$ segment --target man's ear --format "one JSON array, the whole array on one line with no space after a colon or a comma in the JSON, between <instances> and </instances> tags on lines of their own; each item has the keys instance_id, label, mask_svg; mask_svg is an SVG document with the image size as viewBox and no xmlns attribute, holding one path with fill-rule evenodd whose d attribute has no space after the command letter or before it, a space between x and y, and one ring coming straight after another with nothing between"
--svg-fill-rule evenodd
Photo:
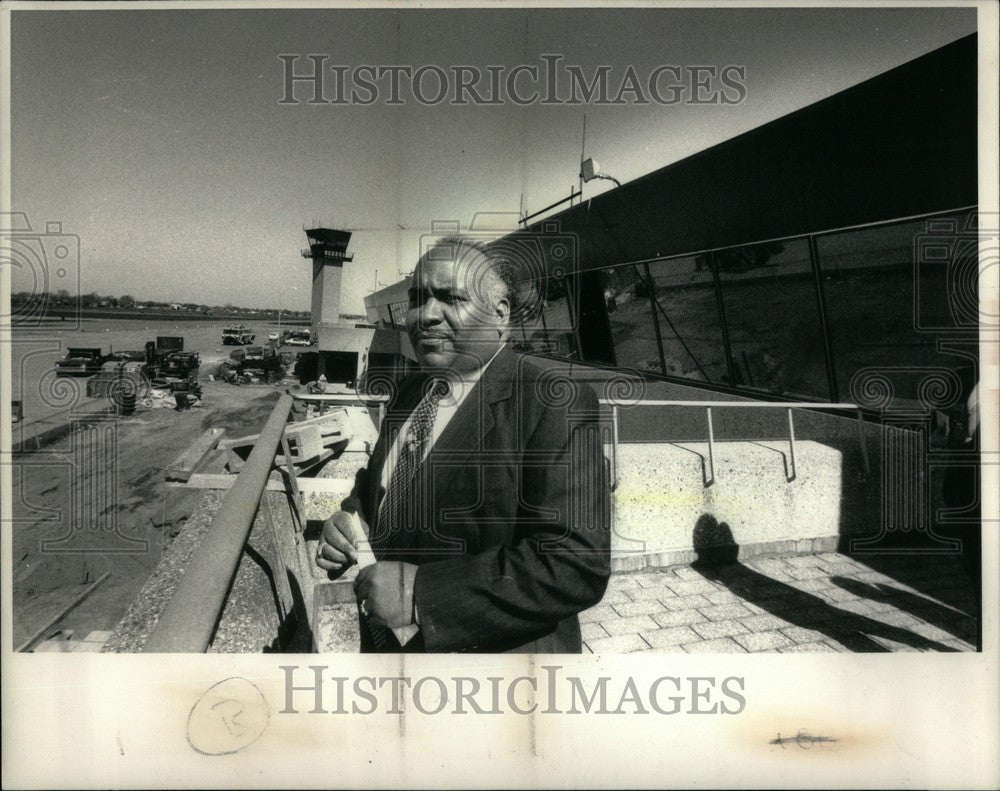
<instances>
[{"instance_id":1,"label":"man's ear","mask_svg":"<svg viewBox=\"0 0 1000 791\"><path fill-rule=\"evenodd\" d=\"M495 313L499 322L505 326L508 326L510 322L511 312L510 300L506 298L502 298L495 304Z\"/></svg>"}]
</instances>

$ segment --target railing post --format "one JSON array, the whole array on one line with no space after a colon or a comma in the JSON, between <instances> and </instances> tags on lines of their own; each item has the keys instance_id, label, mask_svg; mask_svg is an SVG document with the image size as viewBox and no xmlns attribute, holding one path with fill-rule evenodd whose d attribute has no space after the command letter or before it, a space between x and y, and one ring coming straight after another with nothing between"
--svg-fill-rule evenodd
<instances>
[{"instance_id":1,"label":"railing post","mask_svg":"<svg viewBox=\"0 0 1000 791\"><path fill-rule=\"evenodd\" d=\"M618 484L617 465L617 450L619 435L619 427L618 423L619 417L617 404L612 404L612 455L611 459L612 473L611 475L612 479L613 489L617 489Z\"/></svg>"},{"instance_id":2,"label":"railing post","mask_svg":"<svg viewBox=\"0 0 1000 791\"><path fill-rule=\"evenodd\" d=\"M709 468L710 478L706 486L714 484L715 480L714 461L714 433L711 407L706 407L706 411L708 434L708 446Z\"/></svg>"},{"instance_id":3,"label":"railing post","mask_svg":"<svg viewBox=\"0 0 1000 791\"><path fill-rule=\"evenodd\" d=\"M233 485L226 494L209 528L143 648L144 652L202 653L207 650L226 602L227 596L260 506L260 502L293 401L292 395L282 394L261 432L250 455Z\"/></svg>"},{"instance_id":4,"label":"railing post","mask_svg":"<svg viewBox=\"0 0 1000 791\"><path fill-rule=\"evenodd\" d=\"M281 538L273 517L271 507L271 499L265 486L261 499L261 510L271 535L274 551L271 557L266 559L270 565L278 600L278 607L283 621L293 610L295 603L282 554L282 548Z\"/></svg>"},{"instance_id":5,"label":"railing post","mask_svg":"<svg viewBox=\"0 0 1000 791\"><path fill-rule=\"evenodd\" d=\"M692 401L649 400L636 402L633 406L692 407L705 407L708 432L708 465L706 487L715 483L714 452L715 439L712 412L713 407L726 408L783 408L787 409L788 429L789 433L788 437L790 456L787 468L787 478L789 482L797 478L797 462L795 456L796 444L793 409L800 408L850 410L856 412L863 465L866 473L870 471L869 458L863 431L863 415L857 405L852 403L802 402L748 402ZM618 424L617 405L610 399L600 399L600 404L612 406L613 428L613 452L612 463L617 484L617 460Z\"/></svg>"},{"instance_id":6,"label":"railing post","mask_svg":"<svg viewBox=\"0 0 1000 791\"><path fill-rule=\"evenodd\" d=\"M286 471L289 481L290 494L293 507L292 511L297 532L305 531L304 499L301 494L293 461L287 435L283 426L280 443L285 460Z\"/></svg>"},{"instance_id":7,"label":"railing post","mask_svg":"<svg viewBox=\"0 0 1000 791\"><path fill-rule=\"evenodd\" d=\"M795 439L793 415L793 411L790 407L787 411L789 434L790 460L790 474L789 481L795 480L796 476L795 443Z\"/></svg>"},{"instance_id":8,"label":"railing post","mask_svg":"<svg viewBox=\"0 0 1000 791\"><path fill-rule=\"evenodd\" d=\"M867 447L866 439L864 435L864 424L862 411L858 409L856 422L858 430L858 438L862 457L863 469L866 474L870 474L870 465Z\"/></svg>"}]
</instances>

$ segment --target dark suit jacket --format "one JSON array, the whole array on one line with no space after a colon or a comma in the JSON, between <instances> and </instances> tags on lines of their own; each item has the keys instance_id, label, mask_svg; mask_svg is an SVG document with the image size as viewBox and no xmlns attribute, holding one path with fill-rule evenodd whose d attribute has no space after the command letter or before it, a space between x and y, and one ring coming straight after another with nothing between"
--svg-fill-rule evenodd
<instances>
[{"instance_id":1,"label":"dark suit jacket","mask_svg":"<svg viewBox=\"0 0 1000 791\"><path fill-rule=\"evenodd\" d=\"M582 649L578 613L602 599L610 572L610 493L596 396L590 387L569 381L560 366L502 349L457 410L417 474L409 528L396 532L383 546L373 534L378 560L399 560L419 565L414 586L421 631L402 650L437 652L578 652ZM422 396L425 374L404 378L388 406L380 435L366 470L358 473L355 489L344 507L358 507L373 531L382 495L382 467L393 437ZM362 615L362 651L376 650Z\"/></svg>"}]
</instances>

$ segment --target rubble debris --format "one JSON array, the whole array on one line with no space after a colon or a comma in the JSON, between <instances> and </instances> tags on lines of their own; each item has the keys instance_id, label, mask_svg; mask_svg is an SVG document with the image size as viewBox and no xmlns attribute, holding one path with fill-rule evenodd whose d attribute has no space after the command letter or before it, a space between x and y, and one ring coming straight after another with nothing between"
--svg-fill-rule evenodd
<instances>
[{"instance_id":1,"label":"rubble debris","mask_svg":"<svg viewBox=\"0 0 1000 791\"><path fill-rule=\"evenodd\" d=\"M201 463L223 438L226 432L226 428L209 428L166 468L165 475L167 480L188 481Z\"/></svg>"},{"instance_id":2,"label":"rubble debris","mask_svg":"<svg viewBox=\"0 0 1000 791\"><path fill-rule=\"evenodd\" d=\"M318 417L293 422L288 425L285 432L292 464L301 471L309 470L328 460L351 439L353 433L346 409L338 409ZM230 473L239 472L258 438L257 434L220 442L219 447L229 451L227 468ZM277 454L274 464L283 469L287 463L284 454Z\"/></svg>"}]
</instances>

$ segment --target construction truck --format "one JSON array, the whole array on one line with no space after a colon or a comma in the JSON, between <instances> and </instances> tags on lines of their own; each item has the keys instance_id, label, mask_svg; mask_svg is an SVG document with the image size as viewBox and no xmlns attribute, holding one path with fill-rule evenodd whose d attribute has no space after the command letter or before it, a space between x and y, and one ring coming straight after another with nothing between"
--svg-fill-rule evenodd
<instances>
[{"instance_id":1,"label":"construction truck","mask_svg":"<svg viewBox=\"0 0 1000 791\"><path fill-rule=\"evenodd\" d=\"M223 329L222 336L222 341L223 345L245 345L253 343L255 336L250 328L244 325L232 325Z\"/></svg>"},{"instance_id":2,"label":"construction truck","mask_svg":"<svg viewBox=\"0 0 1000 791\"><path fill-rule=\"evenodd\" d=\"M196 380L200 366L200 356L198 352L190 352L176 351L168 353L160 359L158 366L158 377L166 380L175 379Z\"/></svg>"},{"instance_id":3,"label":"construction truck","mask_svg":"<svg viewBox=\"0 0 1000 791\"><path fill-rule=\"evenodd\" d=\"M258 381L272 383L281 379L284 373L282 359L273 347L251 346L245 349L236 350L231 353L229 361L225 362L220 366L219 377L232 383L238 383Z\"/></svg>"},{"instance_id":4,"label":"construction truck","mask_svg":"<svg viewBox=\"0 0 1000 791\"><path fill-rule=\"evenodd\" d=\"M87 348L69 347L64 357L55 363L56 376L89 376L100 371L103 364L108 358L102 352L100 348Z\"/></svg>"}]
</instances>

